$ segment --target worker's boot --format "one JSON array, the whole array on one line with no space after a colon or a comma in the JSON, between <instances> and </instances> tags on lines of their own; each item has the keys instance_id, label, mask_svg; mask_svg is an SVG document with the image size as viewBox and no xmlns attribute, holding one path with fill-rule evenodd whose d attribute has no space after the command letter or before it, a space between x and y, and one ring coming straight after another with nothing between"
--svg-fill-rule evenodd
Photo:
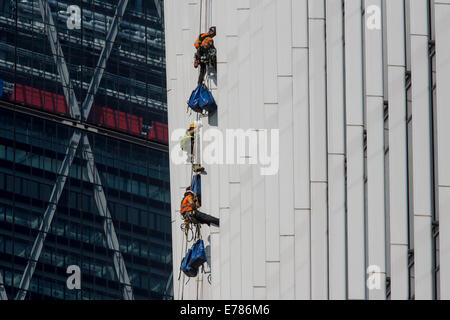
<instances>
[{"instance_id":1,"label":"worker's boot","mask_svg":"<svg viewBox=\"0 0 450 320\"><path fill-rule=\"evenodd\" d=\"M199 164L195 164L194 167L194 173L203 173L205 170L206 169Z\"/></svg>"}]
</instances>

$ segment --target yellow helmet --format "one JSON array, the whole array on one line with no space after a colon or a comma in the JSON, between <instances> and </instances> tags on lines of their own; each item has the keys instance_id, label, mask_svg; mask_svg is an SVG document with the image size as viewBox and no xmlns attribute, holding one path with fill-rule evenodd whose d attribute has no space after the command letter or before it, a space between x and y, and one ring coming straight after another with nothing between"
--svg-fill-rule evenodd
<instances>
[{"instance_id":1,"label":"yellow helmet","mask_svg":"<svg viewBox=\"0 0 450 320\"><path fill-rule=\"evenodd\" d=\"M195 123L192 123L189 128L190 129L196 128L195 127Z\"/></svg>"}]
</instances>

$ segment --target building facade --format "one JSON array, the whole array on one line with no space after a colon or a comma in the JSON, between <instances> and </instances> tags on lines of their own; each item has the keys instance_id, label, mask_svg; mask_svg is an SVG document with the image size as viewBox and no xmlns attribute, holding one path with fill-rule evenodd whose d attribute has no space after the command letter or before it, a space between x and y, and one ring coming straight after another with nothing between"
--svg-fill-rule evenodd
<instances>
[{"instance_id":1,"label":"building facade","mask_svg":"<svg viewBox=\"0 0 450 320\"><path fill-rule=\"evenodd\" d=\"M183 277L174 283L174 296L180 299L450 299L450 144L450 108L450 2L433 0L221 0L175 1L166 0L165 7L169 126L171 136L170 149L178 148L176 131L197 119L196 114L184 113L185 103L196 84L197 72L193 67L194 41L200 32L206 32L211 25L218 27L215 43L218 53L217 74L211 73L206 81L218 104L217 114L199 118L203 125L203 163L208 175L203 177L202 211L220 217L221 228L201 228L210 254L207 269L193 281ZM239 154L245 163L218 164L205 158L214 137L227 137L226 130L243 129L250 144ZM263 176L251 153L252 133L277 129L279 154L279 169L276 174ZM178 204L190 179L190 165L176 165L171 161L171 203ZM182 221L175 205L172 209L174 271L178 269L187 245L179 226ZM257 147L260 151L267 141L260 140ZM223 135L212 135L210 129L219 130Z\"/></svg>"},{"instance_id":2,"label":"building facade","mask_svg":"<svg viewBox=\"0 0 450 320\"><path fill-rule=\"evenodd\" d=\"M163 14L160 1L92 0L0 0L0 280L0 299L172 299L171 279L172 265L170 215L169 164L167 141L166 93Z\"/></svg>"}]
</instances>

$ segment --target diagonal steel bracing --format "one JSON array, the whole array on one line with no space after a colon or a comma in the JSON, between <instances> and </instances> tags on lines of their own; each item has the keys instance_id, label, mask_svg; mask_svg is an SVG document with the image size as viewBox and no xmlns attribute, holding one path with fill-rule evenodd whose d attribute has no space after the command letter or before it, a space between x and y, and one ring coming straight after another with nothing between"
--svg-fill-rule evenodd
<instances>
[{"instance_id":1,"label":"diagonal steel bracing","mask_svg":"<svg viewBox=\"0 0 450 320\"><path fill-rule=\"evenodd\" d=\"M106 198L99 174L95 164L92 150L87 136L83 136L83 157L87 162L88 176L90 181L93 185L94 191L94 199L100 215L104 218L104 230L107 241L108 248L114 252L114 256L113 257L116 274L120 282L123 286L123 295L126 300L130 300L133 299L133 294L129 278L123 258L120 252L119 242L115 231L111 215L107 206Z\"/></svg>"},{"instance_id":2,"label":"diagonal steel bracing","mask_svg":"<svg viewBox=\"0 0 450 320\"><path fill-rule=\"evenodd\" d=\"M157 10L159 18L161 19L162 17L162 11L161 13L162 9L161 2L160 0L154 0L155 6Z\"/></svg>"},{"instance_id":3,"label":"diagonal steel bracing","mask_svg":"<svg viewBox=\"0 0 450 320\"><path fill-rule=\"evenodd\" d=\"M46 236L49 231L59 200L81 139L80 131L75 131L71 139L62 164L58 172L58 177L53 188L51 196L31 252L28 262L21 280L16 299L24 300L43 247ZM87 162L89 179L94 188L94 197L99 213L104 219L104 230L109 248L115 252L113 257L116 274L123 287L123 296L125 300L134 299L131 285L123 258L121 254L118 240L107 205L106 199L99 175L97 171L88 138L84 134L83 139L83 156ZM47 33L52 46L52 51L60 74L66 100L70 107L71 113L75 118L80 119L80 112L78 102L72 89L69 75L62 51L57 38L57 32L54 26L49 5L46 0L40 0L40 8L44 23L48 24ZM87 120L93 103L93 99L98 89L108 59L115 41L120 23L129 0L119 0L115 16L111 25L95 71L89 87L88 94L83 104L83 119Z\"/></svg>"},{"instance_id":4,"label":"diagonal steel bracing","mask_svg":"<svg viewBox=\"0 0 450 320\"><path fill-rule=\"evenodd\" d=\"M17 300L24 300L30 284L31 279L42 251L45 239L50 229L53 218L56 211L58 201L62 193L66 181L81 138L81 132L75 132L70 140L69 145L66 151L66 155L59 170L57 180L53 187L48 205L39 228L39 232L36 238L31 251L28 262L26 266L19 286L19 290L16 296Z\"/></svg>"},{"instance_id":5,"label":"diagonal steel bracing","mask_svg":"<svg viewBox=\"0 0 450 320\"><path fill-rule=\"evenodd\" d=\"M0 271L0 300L8 300L8 299L4 285L2 273Z\"/></svg>"},{"instance_id":6,"label":"diagonal steel bracing","mask_svg":"<svg viewBox=\"0 0 450 320\"><path fill-rule=\"evenodd\" d=\"M104 45L91 82L89 86L87 95L84 102L82 111L84 120L87 120L94 100L95 95L98 89L104 72L106 67L107 60L108 60L117 36L119 27L121 21L127 6L129 0L120 0L117 7L116 11L105 41L105 45Z\"/></svg>"},{"instance_id":7,"label":"diagonal steel bracing","mask_svg":"<svg viewBox=\"0 0 450 320\"><path fill-rule=\"evenodd\" d=\"M172 289L173 285L173 269L170 275L166 284L165 290L164 293L165 297L166 295L165 299L168 299L166 298L169 293Z\"/></svg>"},{"instance_id":8,"label":"diagonal steel bracing","mask_svg":"<svg viewBox=\"0 0 450 320\"><path fill-rule=\"evenodd\" d=\"M67 105L69 106L71 115L74 118L80 120L81 116L77 100L70 80L70 76L61 46L58 39L58 34L52 16L50 7L47 0L39 0L39 5L47 36L49 40L52 52L63 89L64 95L66 99Z\"/></svg>"}]
</instances>

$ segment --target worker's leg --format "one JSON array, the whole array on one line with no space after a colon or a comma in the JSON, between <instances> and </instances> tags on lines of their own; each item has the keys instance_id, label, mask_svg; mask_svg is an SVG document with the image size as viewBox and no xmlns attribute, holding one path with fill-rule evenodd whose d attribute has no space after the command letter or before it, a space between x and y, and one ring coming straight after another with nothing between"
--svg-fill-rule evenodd
<instances>
[{"instance_id":1,"label":"worker's leg","mask_svg":"<svg viewBox=\"0 0 450 320\"><path fill-rule=\"evenodd\" d=\"M211 224L217 227L219 227L220 226L219 219L204 213L200 212L201 211L196 211L193 215L198 222L202 224L207 224L209 227Z\"/></svg>"},{"instance_id":2,"label":"worker's leg","mask_svg":"<svg viewBox=\"0 0 450 320\"><path fill-rule=\"evenodd\" d=\"M200 72L198 80L198 85L202 85L206 74L206 63L200 63Z\"/></svg>"}]
</instances>

